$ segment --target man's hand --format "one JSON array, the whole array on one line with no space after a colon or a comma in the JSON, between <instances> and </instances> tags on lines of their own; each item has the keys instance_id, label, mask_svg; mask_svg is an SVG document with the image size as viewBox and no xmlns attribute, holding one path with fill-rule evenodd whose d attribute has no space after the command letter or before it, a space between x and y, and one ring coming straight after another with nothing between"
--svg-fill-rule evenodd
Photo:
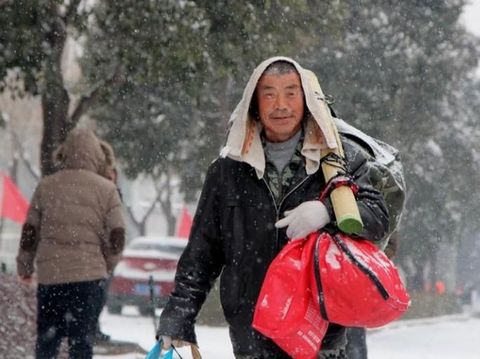
<instances>
[{"instance_id":1,"label":"man's hand","mask_svg":"<svg viewBox=\"0 0 480 359\"><path fill-rule=\"evenodd\" d=\"M173 343L173 345L175 348L179 348L185 346L190 345L190 343L185 341L173 339L169 336L161 336L162 344L162 349L165 350L169 350Z\"/></svg>"},{"instance_id":2,"label":"man's hand","mask_svg":"<svg viewBox=\"0 0 480 359\"><path fill-rule=\"evenodd\" d=\"M168 350L171 347L172 343L172 338L169 336L161 336L162 345L162 349L164 350Z\"/></svg>"},{"instance_id":3,"label":"man's hand","mask_svg":"<svg viewBox=\"0 0 480 359\"><path fill-rule=\"evenodd\" d=\"M301 204L292 210L285 211L285 217L274 224L278 228L282 228L288 226L286 233L289 238L302 238L315 231L323 227L330 222L330 217L324 204L320 201L308 201Z\"/></svg>"}]
</instances>

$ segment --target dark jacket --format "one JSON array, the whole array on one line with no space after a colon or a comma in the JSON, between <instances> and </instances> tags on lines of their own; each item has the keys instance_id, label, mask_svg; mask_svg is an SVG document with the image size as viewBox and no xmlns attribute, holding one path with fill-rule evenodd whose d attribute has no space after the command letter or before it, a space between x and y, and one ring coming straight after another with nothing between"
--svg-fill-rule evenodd
<instances>
[{"instance_id":1,"label":"dark jacket","mask_svg":"<svg viewBox=\"0 0 480 359\"><path fill-rule=\"evenodd\" d=\"M209 168L194 220L189 242L179 262L175 282L175 288L161 316L158 335L169 335L174 338L196 343L194 328L195 319L215 278L221 274L220 289L222 307L229 326L234 352L238 355L255 355L272 358L289 358L282 350L251 327L255 305L267 268L288 240L284 229L276 229L274 225L284 211L294 208L303 202L317 199L325 184L322 172L318 171L310 175L298 176L278 207L264 179L259 179L251 165L227 158L219 158ZM346 156L351 173L360 189L356 197L365 228L361 236L379 242L387 233L389 222L388 211L380 193L372 187L369 176L368 155L357 145L348 139L343 139ZM323 347L335 347L335 343L343 337L343 327L332 326L326 336ZM326 225L328 230L336 230L335 222ZM326 203L330 216L334 218L330 203Z\"/></svg>"}]
</instances>

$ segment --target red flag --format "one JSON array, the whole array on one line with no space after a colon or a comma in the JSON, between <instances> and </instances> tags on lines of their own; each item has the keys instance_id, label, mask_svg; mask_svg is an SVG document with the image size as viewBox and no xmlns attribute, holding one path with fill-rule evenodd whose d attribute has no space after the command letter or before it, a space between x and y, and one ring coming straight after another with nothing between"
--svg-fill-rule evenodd
<instances>
[{"instance_id":1,"label":"red flag","mask_svg":"<svg viewBox=\"0 0 480 359\"><path fill-rule=\"evenodd\" d=\"M0 199L0 216L22 224L25 222L29 204L25 197L21 193L18 188L8 176L0 173L0 182L2 186L2 196Z\"/></svg>"},{"instance_id":2,"label":"red flag","mask_svg":"<svg viewBox=\"0 0 480 359\"><path fill-rule=\"evenodd\" d=\"M183 207L177 227L176 236L179 237L188 238L190 233L190 231L192 224L192 218L187 208Z\"/></svg>"}]
</instances>

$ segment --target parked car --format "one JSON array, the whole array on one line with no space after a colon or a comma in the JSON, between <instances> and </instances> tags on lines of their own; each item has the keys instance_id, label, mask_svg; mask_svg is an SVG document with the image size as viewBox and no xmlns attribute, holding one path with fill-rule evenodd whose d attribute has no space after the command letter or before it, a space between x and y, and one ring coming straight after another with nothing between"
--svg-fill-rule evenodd
<instances>
[{"instance_id":1,"label":"parked car","mask_svg":"<svg viewBox=\"0 0 480 359\"><path fill-rule=\"evenodd\" d=\"M123 306L128 305L137 306L140 314L147 315L152 312L152 308L164 306L168 296L173 289L177 263L187 243L186 238L168 237L155 237L150 236L136 238L129 243L123 253L122 258L114 271L108 291L107 308L110 313L120 314ZM153 287L154 297L154 304L151 299L151 287Z\"/></svg>"}]
</instances>

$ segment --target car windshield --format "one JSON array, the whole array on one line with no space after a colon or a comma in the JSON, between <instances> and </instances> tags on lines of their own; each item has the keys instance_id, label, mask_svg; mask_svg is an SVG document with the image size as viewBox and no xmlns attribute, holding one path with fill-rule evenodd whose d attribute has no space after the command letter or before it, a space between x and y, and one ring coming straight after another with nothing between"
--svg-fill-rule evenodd
<instances>
[{"instance_id":1,"label":"car windshield","mask_svg":"<svg viewBox=\"0 0 480 359\"><path fill-rule=\"evenodd\" d=\"M169 245L160 243L150 243L141 242L137 243L132 243L130 247L131 249L142 250L152 250L165 252L180 255L183 251L184 247L182 246Z\"/></svg>"}]
</instances>

